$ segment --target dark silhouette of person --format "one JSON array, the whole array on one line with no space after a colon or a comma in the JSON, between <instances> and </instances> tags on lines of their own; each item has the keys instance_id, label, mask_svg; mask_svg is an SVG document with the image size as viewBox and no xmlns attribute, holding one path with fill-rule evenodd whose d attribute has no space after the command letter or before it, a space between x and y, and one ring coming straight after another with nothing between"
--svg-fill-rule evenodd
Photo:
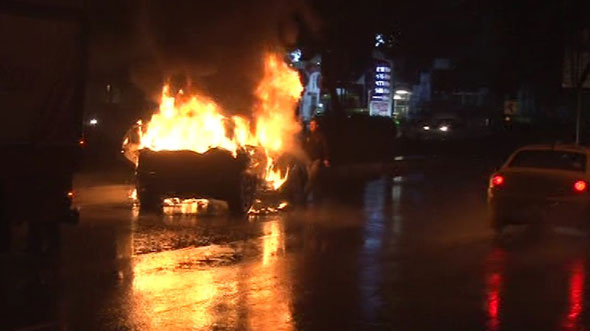
<instances>
[{"instance_id":1,"label":"dark silhouette of person","mask_svg":"<svg viewBox=\"0 0 590 331\"><path fill-rule=\"evenodd\" d=\"M305 138L303 146L308 158L307 168L308 180L305 189L305 193L309 193L317 186L317 177L319 172L322 167L329 167L330 163L329 152L326 137L320 129L319 123L316 119L312 119L309 124L309 132Z\"/></svg>"}]
</instances>

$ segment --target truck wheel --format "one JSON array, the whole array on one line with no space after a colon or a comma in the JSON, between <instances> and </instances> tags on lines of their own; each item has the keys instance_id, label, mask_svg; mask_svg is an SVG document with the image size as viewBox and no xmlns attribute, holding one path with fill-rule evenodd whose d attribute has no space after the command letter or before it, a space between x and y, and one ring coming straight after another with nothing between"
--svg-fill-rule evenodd
<instances>
[{"instance_id":1,"label":"truck wheel","mask_svg":"<svg viewBox=\"0 0 590 331\"><path fill-rule=\"evenodd\" d=\"M256 186L256 180L253 176L246 174L240 174L237 185L230 196L227 201L230 213L237 215L245 215L249 211L253 204L255 196Z\"/></svg>"},{"instance_id":2,"label":"truck wheel","mask_svg":"<svg viewBox=\"0 0 590 331\"><path fill-rule=\"evenodd\" d=\"M5 219L0 219L0 252L6 252L10 250L11 244L11 238L12 236L10 223Z\"/></svg>"}]
</instances>

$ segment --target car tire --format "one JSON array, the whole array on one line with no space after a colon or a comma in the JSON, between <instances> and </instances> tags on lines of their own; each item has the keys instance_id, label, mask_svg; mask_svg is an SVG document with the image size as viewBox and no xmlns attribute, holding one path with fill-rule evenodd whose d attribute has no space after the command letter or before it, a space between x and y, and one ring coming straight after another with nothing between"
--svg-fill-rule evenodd
<instances>
[{"instance_id":1,"label":"car tire","mask_svg":"<svg viewBox=\"0 0 590 331\"><path fill-rule=\"evenodd\" d=\"M306 199L305 185L306 185L308 176L306 171L304 167L299 165L294 165L291 169L287 182L285 184L286 197L289 202L294 205L299 206L304 204Z\"/></svg>"},{"instance_id":2,"label":"car tire","mask_svg":"<svg viewBox=\"0 0 590 331\"><path fill-rule=\"evenodd\" d=\"M140 205L140 210L145 211L154 211L160 208L162 203L161 198L158 192L147 187L138 187L137 190L138 194L138 198Z\"/></svg>"},{"instance_id":3,"label":"car tire","mask_svg":"<svg viewBox=\"0 0 590 331\"><path fill-rule=\"evenodd\" d=\"M579 227L582 232L586 235L586 237L590 238L590 208L586 208L583 214L584 215L580 220L580 225Z\"/></svg>"},{"instance_id":4,"label":"car tire","mask_svg":"<svg viewBox=\"0 0 590 331\"><path fill-rule=\"evenodd\" d=\"M499 211L493 210L492 209L490 222L493 231L496 236L501 236L503 233L504 229L507 225L506 219L505 218Z\"/></svg>"},{"instance_id":5,"label":"car tire","mask_svg":"<svg viewBox=\"0 0 590 331\"><path fill-rule=\"evenodd\" d=\"M242 173L239 177L235 188L232 192L231 196L227 200L229 210L231 214L238 215L244 215L248 213L254 202L256 190L256 178L253 176L246 173Z\"/></svg>"}]
</instances>

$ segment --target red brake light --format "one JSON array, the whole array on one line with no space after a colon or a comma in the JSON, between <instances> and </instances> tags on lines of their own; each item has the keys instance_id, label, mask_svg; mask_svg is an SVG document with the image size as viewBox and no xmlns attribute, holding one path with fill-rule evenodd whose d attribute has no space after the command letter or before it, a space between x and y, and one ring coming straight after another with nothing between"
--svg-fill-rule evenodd
<instances>
[{"instance_id":1,"label":"red brake light","mask_svg":"<svg viewBox=\"0 0 590 331\"><path fill-rule=\"evenodd\" d=\"M588 186L586 182L581 180L575 182L573 187L576 192L583 192L587 190Z\"/></svg>"},{"instance_id":2,"label":"red brake light","mask_svg":"<svg viewBox=\"0 0 590 331\"><path fill-rule=\"evenodd\" d=\"M505 181L505 179L504 177L500 175L496 175L495 177L494 175L491 181L492 186L494 187L503 185Z\"/></svg>"}]
</instances>

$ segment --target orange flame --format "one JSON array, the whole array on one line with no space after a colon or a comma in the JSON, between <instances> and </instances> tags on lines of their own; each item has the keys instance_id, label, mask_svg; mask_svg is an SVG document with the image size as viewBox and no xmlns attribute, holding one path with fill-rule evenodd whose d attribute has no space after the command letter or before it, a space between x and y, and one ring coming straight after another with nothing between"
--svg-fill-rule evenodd
<instances>
[{"instance_id":1,"label":"orange flame","mask_svg":"<svg viewBox=\"0 0 590 331\"><path fill-rule=\"evenodd\" d=\"M124 142L125 155L131 159L136 152L145 148L156 151L165 150L189 150L199 153L203 153L212 148L221 148L232 152L235 157L239 150L244 150L249 146L259 149L264 156L260 159L265 163L261 167L267 188L279 189L287 179L288 171L282 172L276 167L276 160L287 150L294 147L295 137L301 128L293 113L303 89L297 72L292 69L275 54L268 54L265 59L264 74L255 92L258 102L254 110L254 129L248 119L238 116L228 117L217 103L201 95L185 96L182 90L176 96L172 95L168 85L163 87L159 110L146 125L138 122L139 141L135 147L128 146L131 140L127 137Z\"/></svg>"},{"instance_id":2,"label":"orange flame","mask_svg":"<svg viewBox=\"0 0 590 331\"><path fill-rule=\"evenodd\" d=\"M271 54L266 57L264 75L256 90L256 95L260 101L256 110L256 139L259 145L264 147L267 158L265 178L269 186L275 190L281 187L287 179L288 173L282 174L276 169L274 160L284 151L293 147L296 134L302 129L292 114L303 90L298 73L292 69L276 55Z\"/></svg>"}]
</instances>

